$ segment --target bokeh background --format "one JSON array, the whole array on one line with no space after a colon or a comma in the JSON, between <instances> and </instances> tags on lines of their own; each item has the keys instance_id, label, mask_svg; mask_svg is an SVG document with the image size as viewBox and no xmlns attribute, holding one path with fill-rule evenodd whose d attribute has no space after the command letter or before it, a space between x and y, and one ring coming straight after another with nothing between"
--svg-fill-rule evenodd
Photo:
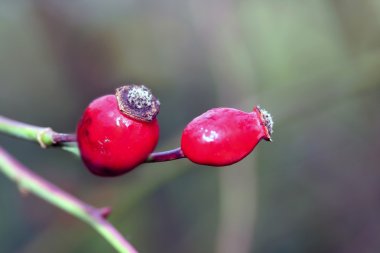
<instances>
[{"instance_id":1,"label":"bokeh background","mask_svg":"<svg viewBox=\"0 0 380 253\"><path fill-rule=\"evenodd\" d=\"M85 106L97 96L110 93L123 83L143 83L149 86L160 99L162 104L160 115L161 137L157 150L171 149L179 145L181 131L191 119L212 107L235 107L249 112L258 103L271 112L275 121L274 143L262 142L248 158L232 166L217 168L195 165L184 159L166 163L143 165L125 176L110 179L98 178L87 172L80 160L61 150L53 149L42 150L35 144L0 135L0 143L23 163L67 191L96 206L112 206L113 210L110 220L141 252L222 253L271 253L332 252L337 253L380 252L380 3L375 0L350 1L338 0L285 1L245 0L240 1L164 0L108 0L61 1L57 0L0 0L0 114L40 126L49 126L60 132L72 132ZM89 226L34 196L22 196L13 182L0 175L0 252L13 253L70 252L114 252L112 248Z\"/></svg>"}]
</instances>

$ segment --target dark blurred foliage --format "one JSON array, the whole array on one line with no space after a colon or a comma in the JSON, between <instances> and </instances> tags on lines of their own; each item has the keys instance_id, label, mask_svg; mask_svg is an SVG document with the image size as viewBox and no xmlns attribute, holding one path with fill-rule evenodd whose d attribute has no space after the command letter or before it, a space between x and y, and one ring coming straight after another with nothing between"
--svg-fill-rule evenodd
<instances>
[{"instance_id":1,"label":"dark blurred foliage","mask_svg":"<svg viewBox=\"0 0 380 253\"><path fill-rule=\"evenodd\" d=\"M0 143L30 168L69 192L96 206L113 206L111 221L141 252L210 252L231 253L260 252L271 253L332 252L337 253L380 252L380 116L380 2L375 0L351 1L333 0L296 1L233 0L206 1L142 0L117 1L1 0L0 5L0 114L19 120L65 132L73 131L84 107L97 96L109 93L125 82L143 83L151 87L162 103L159 119L161 128L160 150L178 146L182 129L192 118L212 107L227 106L249 111L258 103L272 112L275 122L274 143L261 143L247 159L233 166L216 168L195 165L185 160L156 164L147 164L122 177L110 179L98 178L88 173L79 160L60 150L42 150L36 144L0 136ZM34 196L21 196L16 186L0 174L0 252L38 253L43 252L113 252L112 248L90 227Z\"/></svg>"}]
</instances>

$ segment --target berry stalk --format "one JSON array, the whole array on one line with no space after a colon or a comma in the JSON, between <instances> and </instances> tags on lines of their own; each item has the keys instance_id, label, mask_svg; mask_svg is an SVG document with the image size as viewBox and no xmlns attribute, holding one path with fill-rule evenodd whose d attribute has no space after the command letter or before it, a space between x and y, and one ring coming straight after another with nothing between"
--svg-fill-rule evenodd
<instances>
[{"instance_id":1,"label":"berry stalk","mask_svg":"<svg viewBox=\"0 0 380 253\"><path fill-rule=\"evenodd\" d=\"M145 161L145 163L163 162L168 161L184 158L185 158L185 156L182 151L181 148L176 148L176 149L165 151L159 152L155 152L151 153Z\"/></svg>"}]
</instances>

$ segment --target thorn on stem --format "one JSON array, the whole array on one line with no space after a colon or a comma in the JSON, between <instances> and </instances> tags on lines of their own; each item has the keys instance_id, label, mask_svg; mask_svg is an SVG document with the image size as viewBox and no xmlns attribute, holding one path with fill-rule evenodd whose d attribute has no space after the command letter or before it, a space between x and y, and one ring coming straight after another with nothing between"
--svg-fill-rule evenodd
<instances>
[{"instance_id":1,"label":"thorn on stem","mask_svg":"<svg viewBox=\"0 0 380 253\"><path fill-rule=\"evenodd\" d=\"M111 213L112 209L109 207L104 207L100 209L99 208L99 213L101 216L102 217L105 219L107 219Z\"/></svg>"}]
</instances>

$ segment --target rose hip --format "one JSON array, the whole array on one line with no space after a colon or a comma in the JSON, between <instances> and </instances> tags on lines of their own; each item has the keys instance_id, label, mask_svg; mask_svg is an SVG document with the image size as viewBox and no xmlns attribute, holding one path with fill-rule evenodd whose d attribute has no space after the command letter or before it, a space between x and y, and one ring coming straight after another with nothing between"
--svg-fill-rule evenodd
<instances>
[{"instance_id":1,"label":"rose hip","mask_svg":"<svg viewBox=\"0 0 380 253\"><path fill-rule=\"evenodd\" d=\"M261 139L271 140L273 122L271 117L268 112L256 106L253 111L249 113L231 108L218 108L212 109L199 116L190 122L183 131L181 142L181 148L185 156L192 161L199 164L214 166L223 166L232 164L238 162L250 153L255 147Z\"/></svg>"},{"instance_id":2,"label":"rose hip","mask_svg":"<svg viewBox=\"0 0 380 253\"><path fill-rule=\"evenodd\" d=\"M129 85L120 88L116 90L116 95L106 95L96 99L87 107L77 127L77 140L82 159L89 170L93 173L100 176L117 176L125 173L133 169L144 161L153 150L158 142L159 134L159 126L156 116L159 110L159 102L145 86Z\"/></svg>"}]
</instances>

